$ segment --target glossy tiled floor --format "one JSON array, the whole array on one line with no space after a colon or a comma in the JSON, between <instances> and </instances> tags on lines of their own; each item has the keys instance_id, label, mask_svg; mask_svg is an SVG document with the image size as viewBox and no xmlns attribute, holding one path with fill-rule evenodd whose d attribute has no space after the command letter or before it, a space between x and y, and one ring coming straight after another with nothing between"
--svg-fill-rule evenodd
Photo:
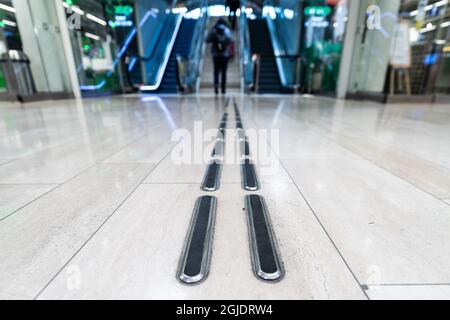
<instances>
[{"instance_id":1,"label":"glossy tiled floor","mask_svg":"<svg viewBox=\"0 0 450 320\"><path fill-rule=\"evenodd\" d=\"M287 274L281 282L270 284L259 282L252 273L245 216L243 209L245 192L241 190L239 165L228 162L223 169L221 190L215 194L219 199L210 276L205 283L195 286L183 286L175 277L178 261L196 197L205 194L199 189L206 164L175 164L173 158L178 146L171 134L178 128L183 142L195 140L195 121L202 121L203 130L216 127L223 113L223 101L206 96L196 97L123 97L27 104L0 104L0 299L22 299L167 298L176 299L365 299L426 298L450 299L450 105L389 105L292 96L236 97L246 129L270 129L251 145L268 149L270 163L258 166L262 187L260 194L266 198ZM229 108L230 120L234 120L233 110ZM267 139L273 132L276 139Z\"/></svg>"}]
</instances>

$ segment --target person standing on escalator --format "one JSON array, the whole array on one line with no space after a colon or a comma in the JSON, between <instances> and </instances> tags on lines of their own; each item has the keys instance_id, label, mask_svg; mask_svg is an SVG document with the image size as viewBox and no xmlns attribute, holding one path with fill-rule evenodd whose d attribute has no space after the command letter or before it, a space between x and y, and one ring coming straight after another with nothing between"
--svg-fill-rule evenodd
<instances>
[{"instance_id":1,"label":"person standing on escalator","mask_svg":"<svg viewBox=\"0 0 450 320\"><path fill-rule=\"evenodd\" d=\"M227 72L228 64L230 57L230 45L233 40L230 29L227 24L223 19L219 19L219 20L212 29L209 33L206 39L207 43L211 44L211 52L213 57L214 69L214 85L215 93L218 94L219 92L219 78L221 78L221 84L222 94L226 94Z\"/></svg>"},{"instance_id":2,"label":"person standing on escalator","mask_svg":"<svg viewBox=\"0 0 450 320\"><path fill-rule=\"evenodd\" d=\"M227 0L226 2L226 6L228 7L230 11L229 16L229 21L231 24L232 30L236 30L237 12L237 11L240 7L240 0Z\"/></svg>"}]
</instances>

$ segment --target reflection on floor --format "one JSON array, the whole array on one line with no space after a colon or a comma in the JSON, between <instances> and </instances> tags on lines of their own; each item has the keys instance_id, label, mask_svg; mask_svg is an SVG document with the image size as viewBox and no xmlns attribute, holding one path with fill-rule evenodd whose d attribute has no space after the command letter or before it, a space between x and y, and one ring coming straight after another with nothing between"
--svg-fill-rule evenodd
<instances>
[{"instance_id":1,"label":"reflection on floor","mask_svg":"<svg viewBox=\"0 0 450 320\"><path fill-rule=\"evenodd\" d=\"M286 272L282 282L268 284L260 281L252 274L246 220L243 210L245 192L241 189L239 165L230 161L224 166L220 190L215 194L219 201L215 228L211 269L208 279L198 286L185 286L176 280L176 269L196 197L206 194L199 189L206 163L178 163L178 141L195 143L198 126L205 130L217 127L222 116L224 102L208 96L170 97L143 97L130 96L76 101L42 102L24 105L0 103L0 299L98 298L247 299L321 299L450 298L450 143L450 108L446 105L387 105L316 98L285 96L236 97L246 129L257 129L252 151L271 160L257 165L263 187L258 193L266 198ZM207 155L212 144L204 143ZM191 156L193 160L198 153L193 149Z\"/></svg>"}]
</instances>

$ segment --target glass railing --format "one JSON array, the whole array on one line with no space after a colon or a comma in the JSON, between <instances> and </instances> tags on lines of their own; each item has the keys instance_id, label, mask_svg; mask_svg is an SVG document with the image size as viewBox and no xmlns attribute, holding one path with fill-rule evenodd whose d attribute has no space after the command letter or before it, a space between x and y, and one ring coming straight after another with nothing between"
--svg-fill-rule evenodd
<instances>
[{"instance_id":1,"label":"glass railing","mask_svg":"<svg viewBox=\"0 0 450 320\"><path fill-rule=\"evenodd\" d=\"M208 2L207 0L202 0L199 4L199 8L196 9L200 11L194 32L188 57L177 56L178 70L178 81L183 92L191 92L196 91L200 73L200 64L203 54L204 40L206 28L207 28L208 12L207 8Z\"/></svg>"},{"instance_id":2,"label":"glass railing","mask_svg":"<svg viewBox=\"0 0 450 320\"><path fill-rule=\"evenodd\" d=\"M244 87L246 91L250 90L254 85L254 64L255 62L252 58L250 39L249 31L248 26L248 22L246 14L240 14L239 21L240 28L239 29L240 35L239 33L240 49L241 76ZM245 12L246 4L246 0L241 0L241 12Z\"/></svg>"},{"instance_id":3,"label":"glass railing","mask_svg":"<svg viewBox=\"0 0 450 320\"><path fill-rule=\"evenodd\" d=\"M143 11L141 16L137 17L136 23L123 38L123 41L115 46L114 41L111 45L115 54L114 60L110 69L101 74L94 74L89 82L82 78L82 71L83 66L80 60L80 65L78 69L80 80L80 89L84 92L99 92L107 90L111 88L124 89L121 83L120 77L127 75L129 85L134 88L138 88L144 83L148 83L157 84L157 79L162 77L160 69L163 65L164 52L168 50L169 37L173 35L175 26L180 16L172 14L170 9L164 2L162 4L153 8ZM137 44L139 36L144 45L144 52L137 54L130 48ZM139 30L143 30L145 34L139 35ZM176 1L172 3L175 5Z\"/></svg>"},{"instance_id":4,"label":"glass railing","mask_svg":"<svg viewBox=\"0 0 450 320\"><path fill-rule=\"evenodd\" d=\"M300 86L300 78L302 63L301 56L294 51L294 53L290 53L286 45L289 41L288 40L289 35L281 33L275 22L275 19L267 17L267 21L275 56L280 77L281 84L284 90L289 91L297 91Z\"/></svg>"},{"instance_id":5,"label":"glass railing","mask_svg":"<svg viewBox=\"0 0 450 320\"><path fill-rule=\"evenodd\" d=\"M264 0L263 5L262 14L266 19L271 38L271 40L278 69L283 92L284 91L295 91L300 87L302 67L303 66L302 59L300 55L301 46L302 14L303 2L299 1L277 0Z\"/></svg>"}]
</instances>

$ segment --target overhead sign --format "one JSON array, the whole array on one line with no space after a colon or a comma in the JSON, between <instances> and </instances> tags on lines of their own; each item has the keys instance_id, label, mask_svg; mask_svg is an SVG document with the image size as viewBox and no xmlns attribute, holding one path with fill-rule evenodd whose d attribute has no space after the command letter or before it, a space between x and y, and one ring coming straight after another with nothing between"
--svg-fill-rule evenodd
<instances>
[{"instance_id":1,"label":"overhead sign","mask_svg":"<svg viewBox=\"0 0 450 320\"><path fill-rule=\"evenodd\" d=\"M327 6L309 6L304 9L304 11L305 15L312 16L327 16L331 14L331 8Z\"/></svg>"},{"instance_id":2,"label":"overhead sign","mask_svg":"<svg viewBox=\"0 0 450 320\"><path fill-rule=\"evenodd\" d=\"M305 26L308 27L321 28L325 28L329 26L329 22L324 19L326 18L322 17L311 17L305 22Z\"/></svg>"},{"instance_id":3,"label":"overhead sign","mask_svg":"<svg viewBox=\"0 0 450 320\"><path fill-rule=\"evenodd\" d=\"M116 5L118 6L114 6L114 11L115 15L119 15L130 16L134 11L133 7L129 5Z\"/></svg>"},{"instance_id":4,"label":"overhead sign","mask_svg":"<svg viewBox=\"0 0 450 320\"><path fill-rule=\"evenodd\" d=\"M113 5L113 10L109 10L109 18L110 16L109 24L111 28L122 27L132 27L134 24L134 19L133 15L134 9L131 5L115 5L114 7Z\"/></svg>"},{"instance_id":5,"label":"overhead sign","mask_svg":"<svg viewBox=\"0 0 450 320\"><path fill-rule=\"evenodd\" d=\"M129 27L133 26L133 21L129 19L128 18L127 16L117 15L116 14L114 23L116 27Z\"/></svg>"}]
</instances>

